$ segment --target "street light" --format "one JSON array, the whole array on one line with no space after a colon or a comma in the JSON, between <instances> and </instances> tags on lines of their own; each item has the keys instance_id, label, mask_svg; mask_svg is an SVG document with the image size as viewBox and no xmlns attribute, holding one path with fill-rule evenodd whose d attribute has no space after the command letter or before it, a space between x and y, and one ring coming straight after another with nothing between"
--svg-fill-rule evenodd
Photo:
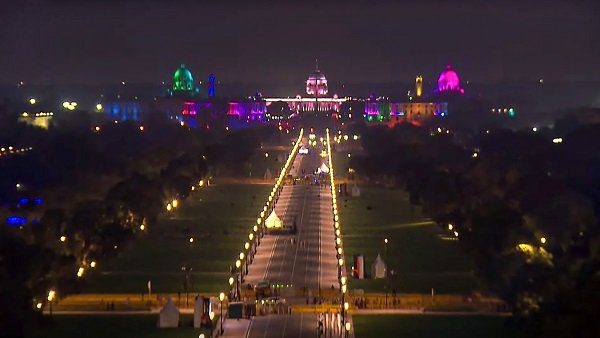
<instances>
[{"instance_id":1,"label":"street light","mask_svg":"<svg viewBox=\"0 0 600 338\"><path fill-rule=\"evenodd\" d=\"M54 300L56 297L56 292L53 290L49 290L48 294L47 299L49 302L49 312L51 316L52 314L52 304Z\"/></svg>"},{"instance_id":2,"label":"street light","mask_svg":"<svg viewBox=\"0 0 600 338\"><path fill-rule=\"evenodd\" d=\"M221 312L220 319L220 331L221 335L222 335L224 331L223 328L223 302L225 298L225 295L222 291L219 295L220 307L220 314Z\"/></svg>"}]
</instances>

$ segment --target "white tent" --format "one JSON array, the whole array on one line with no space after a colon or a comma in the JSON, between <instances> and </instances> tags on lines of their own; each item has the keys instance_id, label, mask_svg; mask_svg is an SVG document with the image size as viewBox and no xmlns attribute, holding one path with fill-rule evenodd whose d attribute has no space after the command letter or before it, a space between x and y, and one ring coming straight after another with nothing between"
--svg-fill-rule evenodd
<instances>
[{"instance_id":1,"label":"white tent","mask_svg":"<svg viewBox=\"0 0 600 338\"><path fill-rule=\"evenodd\" d=\"M264 177L265 180L269 180L272 179L272 175L270 170L268 167L265 172Z\"/></svg>"},{"instance_id":2,"label":"white tent","mask_svg":"<svg viewBox=\"0 0 600 338\"><path fill-rule=\"evenodd\" d=\"M319 173L325 174L329 173L329 169L327 165L324 163L322 163L322 164L317 171Z\"/></svg>"},{"instance_id":3,"label":"white tent","mask_svg":"<svg viewBox=\"0 0 600 338\"><path fill-rule=\"evenodd\" d=\"M385 278L387 273L387 269L386 265L384 261L379 254L378 255L372 265L371 268L372 275L370 276L374 279L376 279Z\"/></svg>"},{"instance_id":4,"label":"white tent","mask_svg":"<svg viewBox=\"0 0 600 338\"><path fill-rule=\"evenodd\" d=\"M197 297L197 298L194 304L194 308L193 325L194 328L199 328L201 327L201 323L203 311L203 297Z\"/></svg>"},{"instance_id":5,"label":"white tent","mask_svg":"<svg viewBox=\"0 0 600 338\"><path fill-rule=\"evenodd\" d=\"M273 210L270 215L269 215L265 221L265 224L268 229L277 228L282 228L283 226L283 224L281 220L277 215L275 212L275 210Z\"/></svg>"},{"instance_id":6,"label":"white tent","mask_svg":"<svg viewBox=\"0 0 600 338\"><path fill-rule=\"evenodd\" d=\"M304 146L301 146L299 150L299 154L308 154L309 152L308 148L303 145Z\"/></svg>"},{"instance_id":7,"label":"white tent","mask_svg":"<svg viewBox=\"0 0 600 338\"><path fill-rule=\"evenodd\" d=\"M352 186L351 192L351 196L354 197L360 197L361 192L359 187L356 184Z\"/></svg>"},{"instance_id":8,"label":"white tent","mask_svg":"<svg viewBox=\"0 0 600 338\"><path fill-rule=\"evenodd\" d=\"M165 305L161 310L159 314L158 327L163 328L173 328L179 326L179 321L180 313L173 301L169 297L169 299Z\"/></svg>"}]
</instances>

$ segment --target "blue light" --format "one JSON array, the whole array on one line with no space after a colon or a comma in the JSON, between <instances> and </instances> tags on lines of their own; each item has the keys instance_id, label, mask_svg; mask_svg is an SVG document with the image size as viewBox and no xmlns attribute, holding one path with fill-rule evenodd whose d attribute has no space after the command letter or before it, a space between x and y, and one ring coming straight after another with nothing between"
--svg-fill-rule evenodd
<instances>
[{"instance_id":1,"label":"blue light","mask_svg":"<svg viewBox=\"0 0 600 338\"><path fill-rule=\"evenodd\" d=\"M18 201L17 205L24 205L29 204L30 200L27 198L22 198Z\"/></svg>"},{"instance_id":2,"label":"blue light","mask_svg":"<svg viewBox=\"0 0 600 338\"><path fill-rule=\"evenodd\" d=\"M15 216L9 216L11 217L7 217L6 222L9 225L22 225L26 223L27 223L27 219L25 217Z\"/></svg>"}]
</instances>

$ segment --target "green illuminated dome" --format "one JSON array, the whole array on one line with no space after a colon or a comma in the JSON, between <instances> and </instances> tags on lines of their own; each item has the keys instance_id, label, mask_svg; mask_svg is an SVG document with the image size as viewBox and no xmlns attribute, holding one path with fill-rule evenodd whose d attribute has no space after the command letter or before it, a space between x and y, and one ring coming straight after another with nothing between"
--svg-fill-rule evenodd
<instances>
[{"instance_id":1,"label":"green illuminated dome","mask_svg":"<svg viewBox=\"0 0 600 338\"><path fill-rule=\"evenodd\" d=\"M190 92L194 90L194 85L192 73L186 68L184 64L181 64L180 68L175 71L173 78L173 91L186 91Z\"/></svg>"}]
</instances>

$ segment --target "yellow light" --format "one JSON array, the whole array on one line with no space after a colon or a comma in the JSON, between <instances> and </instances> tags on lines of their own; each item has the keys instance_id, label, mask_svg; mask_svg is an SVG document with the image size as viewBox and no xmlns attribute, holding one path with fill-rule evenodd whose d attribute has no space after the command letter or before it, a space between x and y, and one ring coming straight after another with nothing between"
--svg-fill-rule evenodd
<instances>
[{"instance_id":1,"label":"yellow light","mask_svg":"<svg viewBox=\"0 0 600 338\"><path fill-rule=\"evenodd\" d=\"M256 225L254 225L253 230L255 232L259 231L258 230L258 226Z\"/></svg>"},{"instance_id":2,"label":"yellow light","mask_svg":"<svg viewBox=\"0 0 600 338\"><path fill-rule=\"evenodd\" d=\"M265 153L265 158L268 158L269 156L269 155L266 151Z\"/></svg>"},{"instance_id":3,"label":"yellow light","mask_svg":"<svg viewBox=\"0 0 600 338\"><path fill-rule=\"evenodd\" d=\"M541 237L540 240L541 243L544 244L546 243L546 238L545 237Z\"/></svg>"},{"instance_id":4,"label":"yellow light","mask_svg":"<svg viewBox=\"0 0 600 338\"><path fill-rule=\"evenodd\" d=\"M85 271L83 267L81 267L78 269L77 276L77 277L81 278L83 276L84 272Z\"/></svg>"},{"instance_id":5,"label":"yellow light","mask_svg":"<svg viewBox=\"0 0 600 338\"><path fill-rule=\"evenodd\" d=\"M167 212L168 211L171 211L172 209L172 207L171 203L168 203L166 207Z\"/></svg>"},{"instance_id":6,"label":"yellow light","mask_svg":"<svg viewBox=\"0 0 600 338\"><path fill-rule=\"evenodd\" d=\"M339 227L339 222L335 222L334 225L337 230Z\"/></svg>"},{"instance_id":7,"label":"yellow light","mask_svg":"<svg viewBox=\"0 0 600 338\"><path fill-rule=\"evenodd\" d=\"M348 333L351 329L351 324L352 323L348 322L345 324L345 328Z\"/></svg>"},{"instance_id":8,"label":"yellow light","mask_svg":"<svg viewBox=\"0 0 600 338\"><path fill-rule=\"evenodd\" d=\"M215 313L211 311L209 314L209 317L211 321L215 318Z\"/></svg>"},{"instance_id":9,"label":"yellow light","mask_svg":"<svg viewBox=\"0 0 600 338\"><path fill-rule=\"evenodd\" d=\"M172 202L172 206L173 208L177 208L178 206L178 200L176 199L175 198Z\"/></svg>"},{"instance_id":10,"label":"yellow light","mask_svg":"<svg viewBox=\"0 0 600 338\"><path fill-rule=\"evenodd\" d=\"M262 221L261 217L260 219L259 217L256 222L259 226L260 225Z\"/></svg>"},{"instance_id":11,"label":"yellow light","mask_svg":"<svg viewBox=\"0 0 600 338\"><path fill-rule=\"evenodd\" d=\"M191 191L195 191L195 186L191 186Z\"/></svg>"},{"instance_id":12,"label":"yellow light","mask_svg":"<svg viewBox=\"0 0 600 338\"><path fill-rule=\"evenodd\" d=\"M140 132L141 131L144 131L145 129L145 128L143 125L139 127Z\"/></svg>"},{"instance_id":13,"label":"yellow light","mask_svg":"<svg viewBox=\"0 0 600 338\"><path fill-rule=\"evenodd\" d=\"M453 230L453 224L448 224L448 230Z\"/></svg>"},{"instance_id":14,"label":"yellow light","mask_svg":"<svg viewBox=\"0 0 600 338\"><path fill-rule=\"evenodd\" d=\"M338 238L336 238L336 244L339 245L341 244L341 240L338 236Z\"/></svg>"},{"instance_id":15,"label":"yellow light","mask_svg":"<svg viewBox=\"0 0 600 338\"><path fill-rule=\"evenodd\" d=\"M266 206L262 212L261 210L260 217L263 218L266 210Z\"/></svg>"},{"instance_id":16,"label":"yellow light","mask_svg":"<svg viewBox=\"0 0 600 338\"><path fill-rule=\"evenodd\" d=\"M235 264L236 268L240 268L241 264L241 262L238 258L238 260L236 260Z\"/></svg>"},{"instance_id":17,"label":"yellow light","mask_svg":"<svg viewBox=\"0 0 600 338\"><path fill-rule=\"evenodd\" d=\"M219 299L221 302L224 301L225 297L225 295L222 291L219 295Z\"/></svg>"},{"instance_id":18,"label":"yellow light","mask_svg":"<svg viewBox=\"0 0 600 338\"><path fill-rule=\"evenodd\" d=\"M99 104L96 104L96 109L97 111L101 111L103 108L102 104L101 103L97 103Z\"/></svg>"},{"instance_id":19,"label":"yellow light","mask_svg":"<svg viewBox=\"0 0 600 338\"><path fill-rule=\"evenodd\" d=\"M244 253L242 252L240 252L239 256L240 260L243 260L245 257Z\"/></svg>"},{"instance_id":20,"label":"yellow light","mask_svg":"<svg viewBox=\"0 0 600 338\"><path fill-rule=\"evenodd\" d=\"M41 309L42 307L42 303L37 303L36 306L37 309Z\"/></svg>"},{"instance_id":21,"label":"yellow light","mask_svg":"<svg viewBox=\"0 0 600 338\"><path fill-rule=\"evenodd\" d=\"M251 233L248 235L249 240L253 240L254 239L254 235L255 234Z\"/></svg>"},{"instance_id":22,"label":"yellow light","mask_svg":"<svg viewBox=\"0 0 600 338\"><path fill-rule=\"evenodd\" d=\"M47 299L48 301L52 301L54 300L56 296L56 292L54 290L50 290L48 293Z\"/></svg>"},{"instance_id":23,"label":"yellow light","mask_svg":"<svg viewBox=\"0 0 600 338\"><path fill-rule=\"evenodd\" d=\"M459 236L459 233L456 231L453 232L456 238L457 237Z\"/></svg>"},{"instance_id":24,"label":"yellow light","mask_svg":"<svg viewBox=\"0 0 600 338\"><path fill-rule=\"evenodd\" d=\"M234 281L234 278L233 277L229 277L228 281L229 285L233 285Z\"/></svg>"},{"instance_id":25,"label":"yellow light","mask_svg":"<svg viewBox=\"0 0 600 338\"><path fill-rule=\"evenodd\" d=\"M180 126L184 127L183 126L185 125L185 122L184 121L180 121Z\"/></svg>"},{"instance_id":26,"label":"yellow light","mask_svg":"<svg viewBox=\"0 0 600 338\"><path fill-rule=\"evenodd\" d=\"M342 276L341 279L341 283L342 285L346 285L347 280L345 276Z\"/></svg>"},{"instance_id":27,"label":"yellow light","mask_svg":"<svg viewBox=\"0 0 600 338\"><path fill-rule=\"evenodd\" d=\"M194 238L192 237L189 238L189 243L193 243L194 242Z\"/></svg>"},{"instance_id":28,"label":"yellow light","mask_svg":"<svg viewBox=\"0 0 600 338\"><path fill-rule=\"evenodd\" d=\"M244 247L247 251L249 249L250 245L247 241L244 245Z\"/></svg>"},{"instance_id":29,"label":"yellow light","mask_svg":"<svg viewBox=\"0 0 600 338\"><path fill-rule=\"evenodd\" d=\"M349 303L348 302L344 302L344 309L347 310L349 309Z\"/></svg>"},{"instance_id":30,"label":"yellow light","mask_svg":"<svg viewBox=\"0 0 600 338\"><path fill-rule=\"evenodd\" d=\"M71 106L70 102L66 101L62 103L62 105L63 107L68 109L69 106Z\"/></svg>"},{"instance_id":31,"label":"yellow light","mask_svg":"<svg viewBox=\"0 0 600 338\"><path fill-rule=\"evenodd\" d=\"M337 250L338 254L341 255L342 255L343 251L341 247L340 246Z\"/></svg>"},{"instance_id":32,"label":"yellow light","mask_svg":"<svg viewBox=\"0 0 600 338\"><path fill-rule=\"evenodd\" d=\"M67 241L66 240L66 235L65 237L64 235L60 237L60 241L63 242Z\"/></svg>"},{"instance_id":33,"label":"yellow light","mask_svg":"<svg viewBox=\"0 0 600 338\"><path fill-rule=\"evenodd\" d=\"M27 112L23 112L22 115L22 117L28 117L28 113Z\"/></svg>"},{"instance_id":34,"label":"yellow light","mask_svg":"<svg viewBox=\"0 0 600 338\"><path fill-rule=\"evenodd\" d=\"M204 184L204 181L202 180L199 181L199 185L201 188Z\"/></svg>"},{"instance_id":35,"label":"yellow light","mask_svg":"<svg viewBox=\"0 0 600 338\"><path fill-rule=\"evenodd\" d=\"M338 261L339 266L343 266L344 262L343 258L340 258Z\"/></svg>"},{"instance_id":36,"label":"yellow light","mask_svg":"<svg viewBox=\"0 0 600 338\"><path fill-rule=\"evenodd\" d=\"M145 229L145 225L143 224L141 224L139 228L140 228L141 231L144 231Z\"/></svg>"},{"instance_id":37,"label":"yellow light","mask_svg":"<svg viewBox=\"0 0 600 338\"><path fill-rule=\"evenodd\" d=\"M102 129L98 126L95 126L95 131L98 132Z\"/></svg>"},{"instance_id":38,"label":"yellow light","mask_svg":"<svg viewBox=\"0 0 600 338\"><path fill-rule=\"evenodd\" d=\"M348 158L351 158L351 154L349 152L347 155Z\"/></svg>"},{"instance_id":39,"label":"yellow light","mask_svg":"<svg viewBox=\"0 0 600 338\"><path fill-rule=\"evenodd\" d=\"M96 261L93 261L90 263L90 267L95 268L96 266Z\"/></svg>"},{"instance_id":40,"label":"yellow light","mask_svg":"<svg viewBox=\"0 0 600 338\"><path fill-rule=\"evenodd\" d=\"M36 103L36 99L34 98L30 98L29 101L30 104L33 105Z\"/></svg>"},{"instance_id":41,"label":"yellow light","mask_svg":"<svg viewBox=\"0 0 600 338\"><path fill-rule=\"evenodd\" d=\"M335 231L336 236L340 236L340 231L341 230L337 229Z\"/></svg>"},{"instance_id":42,"label":"yellow light","mask_svg":"<svg viewBox=\"0 0 600 338\"><path fill-rule=\"evenodd\" d=\"M347 291L347 285L345 284L344 283L341 287L341 290L343 294L344 292L344 295Z\"/></svg>"},{"instance_id":43,"label":"yellow light","mask_svg":"<svg viewBox=\"0 0 600 338\"><path fill-rule=\"evenodd\" d=\"M389 244L387 243L389 242L387 238L385 238L384 241L385 244Z\"/></svg>"}]
</instances>

